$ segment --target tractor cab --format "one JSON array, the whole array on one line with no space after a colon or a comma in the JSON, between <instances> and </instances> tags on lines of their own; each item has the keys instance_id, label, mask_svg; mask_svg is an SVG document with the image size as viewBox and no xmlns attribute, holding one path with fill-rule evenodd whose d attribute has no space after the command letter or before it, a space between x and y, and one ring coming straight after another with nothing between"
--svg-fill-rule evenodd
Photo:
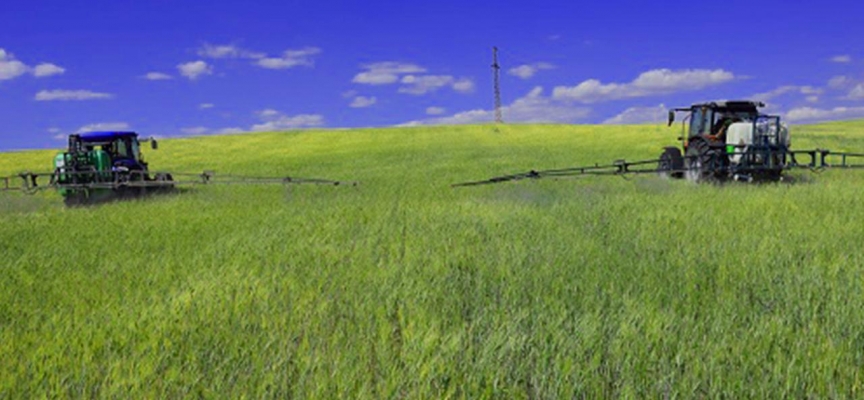
<instances>
[{"instance_id":1,"label":"tractor cab","mask_svg":"<svg viewBox=\"0 0 864 400\"><path fill-rule=\"evenodd\" d=\"M702 137L712 141L722 141L729 126L734 123L743 122L753 122L760 118L759 108L764 107L764 103L748 101L726 101L724 102L714 102L695 104L688 108L679 108L669 111L668 124L671 126L675 119L675 112L689 112L683 121L685 126L690 126L686 136L682 134L682 139L691 139L697 137Z\"/></svg>"},{"instance_id":2,"label":"tractor cab","mask_svg":"<svg viewBox=\"0 0 864 400\"><path fill-rule=\"evenodd\" d=\"M108 157L112 168L119 169L147 171L147 164L143 159L140 150L140 143L137 132L88 132L80 134L74 134L69 136L69 153L75 154L88 153L99 151ZM158 145L154 139L149 139L152 148L156 149Z\"/></svg>"}]
</instances>

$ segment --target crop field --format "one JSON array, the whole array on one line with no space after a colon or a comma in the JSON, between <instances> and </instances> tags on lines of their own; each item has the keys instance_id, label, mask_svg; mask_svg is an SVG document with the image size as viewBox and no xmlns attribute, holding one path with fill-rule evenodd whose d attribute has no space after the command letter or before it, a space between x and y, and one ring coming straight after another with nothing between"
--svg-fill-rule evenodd
<instances>
[{"instance_id":1,"label":"crop field","mask_svg":"<svg viewBox=\"0 0 864 400\"><path fill-rule=\"evenodd\" d=\"M144 150L153 170L277 176L290 175L360 181L359 186L198 186L175 194L87 207L65 208L57 193L0 195L0 398L77 397L148 398L640 398L862 398L864 388L864 171L800 172L791 183L698 185L651 176L538 180L454 189L449 184L527 170L655 158L664 145L674 145L680 126L614 126L508 125L495 132L492 126L428 127L269 133L162 140L158 151ZM792 127L792 147L864 151L864 121ZM54 150L0 154L0 177L24 170L49 171Z\"/></svg>"}]
</instances>

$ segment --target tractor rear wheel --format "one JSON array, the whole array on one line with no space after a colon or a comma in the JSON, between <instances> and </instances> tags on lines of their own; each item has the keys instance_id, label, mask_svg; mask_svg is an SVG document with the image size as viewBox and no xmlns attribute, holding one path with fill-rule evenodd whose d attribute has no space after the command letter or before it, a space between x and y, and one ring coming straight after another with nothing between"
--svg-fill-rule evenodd
<instances>
[{"instance_id":1,"label":"tractor rear wheel","mask_svg":"<svg viewBox=\"0 0 864 400\"><path fill-rule=\"evenodd\" d=\"M685 175L687 179L692 182L714 182L718 181L722 170L722 162L721 155L716 149L712 149L706 141L702 140L697 140L690 143L687 149L684 164L686 170Z\"/></svg>"},{"instance_id":2,"label":"tractor rear wheel","mask_svg":"<svg viewBox=\"0 0 864 400\"><path fill-rule=\"evenodd\" d=\"M666 147L660 157L658 164L658 173L661 177L666 178L681 179L684 175L684 159L679 149L674 147Z\"/></svg>"},{"instance_id":3,"label":"tractor rear wheel","mask_svg":"<svg viewBox=\"0 0 864 400\"><path fill-rule=\"evenodd\" d=\"M86 194L81 191L76 190L65 194L64 198L63 196L64 204L68 207L76 207L85 204L87 199Z\"/></svg>"}]
</instances>

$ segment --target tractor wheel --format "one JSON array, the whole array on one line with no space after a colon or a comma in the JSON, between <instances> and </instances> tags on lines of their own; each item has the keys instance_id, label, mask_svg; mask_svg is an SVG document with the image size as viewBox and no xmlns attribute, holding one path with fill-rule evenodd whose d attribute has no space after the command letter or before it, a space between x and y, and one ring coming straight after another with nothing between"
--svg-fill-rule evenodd
<instances>
[{"instance_id":1,"label":"tractor wheel","mask_svg":"<svg viewBox=\"0 0 864 400\"><path fill-rule=\"evenodd\" d=\"M721 175L723 165L721 155L716 149L712 149L706 141L698 140L690 143L687 149L684 162L685 168L685 175L687 179L692 182L717 182Z\"/></svg>"},{"instance_id":2,"label":"tractor wheel","mask_svg":"<svg viewBox=\"0 0 864 400\"><path fill-rule=\"evenodd\" d=\"M79 206L85 204L86 200L86 195L82 192L77 190L66 194L63 199L64 203L67 207L74 207Z\"/></svg>"},{"instance_id":3,"label":"tractor wheel","mask_svg":"<svg viewBox=\"0 0 864 400\"><path fill-rule=\"evenodd\" d=\"M681 179L684 175L684 159L679 149L674 147L666 147L660 157L658 164L658 173L661 177L666 178Z\"/></svg>"},{"instance_id":4,"label":"tractor wheel","mask_svg":"<svg viewBox=\"0 0 864 400\"><path fill-rule=\"evenodd\" d=\"M173 176L169 173L157 173L154 180L160 184L157 188L158 191L165 192L171 192L174 188Z\"/></svg>"},{"instance_id":5,"label":"tractor wheel","mask_svg":"<svg viewBox=\"0 0 864 400\"><path fill-rule=\"evenodd\" d=\"M64 204L68 207L74 207L80 204L80 200L78 199L76 195L69 194L71 195L68 195L63 198Z\"/></svg>"}]
</instances>

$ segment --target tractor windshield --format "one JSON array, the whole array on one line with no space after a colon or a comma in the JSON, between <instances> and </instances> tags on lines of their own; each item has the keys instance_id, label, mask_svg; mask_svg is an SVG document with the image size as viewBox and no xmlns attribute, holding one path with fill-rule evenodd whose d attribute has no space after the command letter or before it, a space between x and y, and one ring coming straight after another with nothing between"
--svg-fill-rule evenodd
<instances>
[{"instance_id":1,"label":"tractor windshield","mask_svg":"<svg viewBox=\"0 0 864 400\"><path fill-rule=\"evenodd\" d=\"M131 148L131 156L136 159L140 159L140 148L138 140L134 139L135 138L130 138Z\"/></svg>"},{"instance_id":2,"label":"tractor windshield","mask_svg":"<svg viewBox=\"0 0 864 400\"><path fill-rule=\"evenodd\" d=\"M690 122L690 136L697 136L710 131L713 111L705 107L693 108L692 115Z\"/></svg>"},{"instance_id":3,"label":"tractor windshield","mask_svg":"<svg viewBox=\"0 0 864 400\"><path fill-rule=\"evenodd\" d=\"M132 158L132 155L128 140L128 138L119 138L114 142L115 150L115 155L120 158Z\"/></svg>"},{"instance_id":4,"label":"tractor windshield","mask_svg":"<svg viewBox=\"0 0 864 400\"><path fill-rule=\"evenodd\" d=\"M140 148L136 137L126 137L116 138L112 144L113 155L117 158L138 160L140 152Z\"/></svg>"}]
</instances>

